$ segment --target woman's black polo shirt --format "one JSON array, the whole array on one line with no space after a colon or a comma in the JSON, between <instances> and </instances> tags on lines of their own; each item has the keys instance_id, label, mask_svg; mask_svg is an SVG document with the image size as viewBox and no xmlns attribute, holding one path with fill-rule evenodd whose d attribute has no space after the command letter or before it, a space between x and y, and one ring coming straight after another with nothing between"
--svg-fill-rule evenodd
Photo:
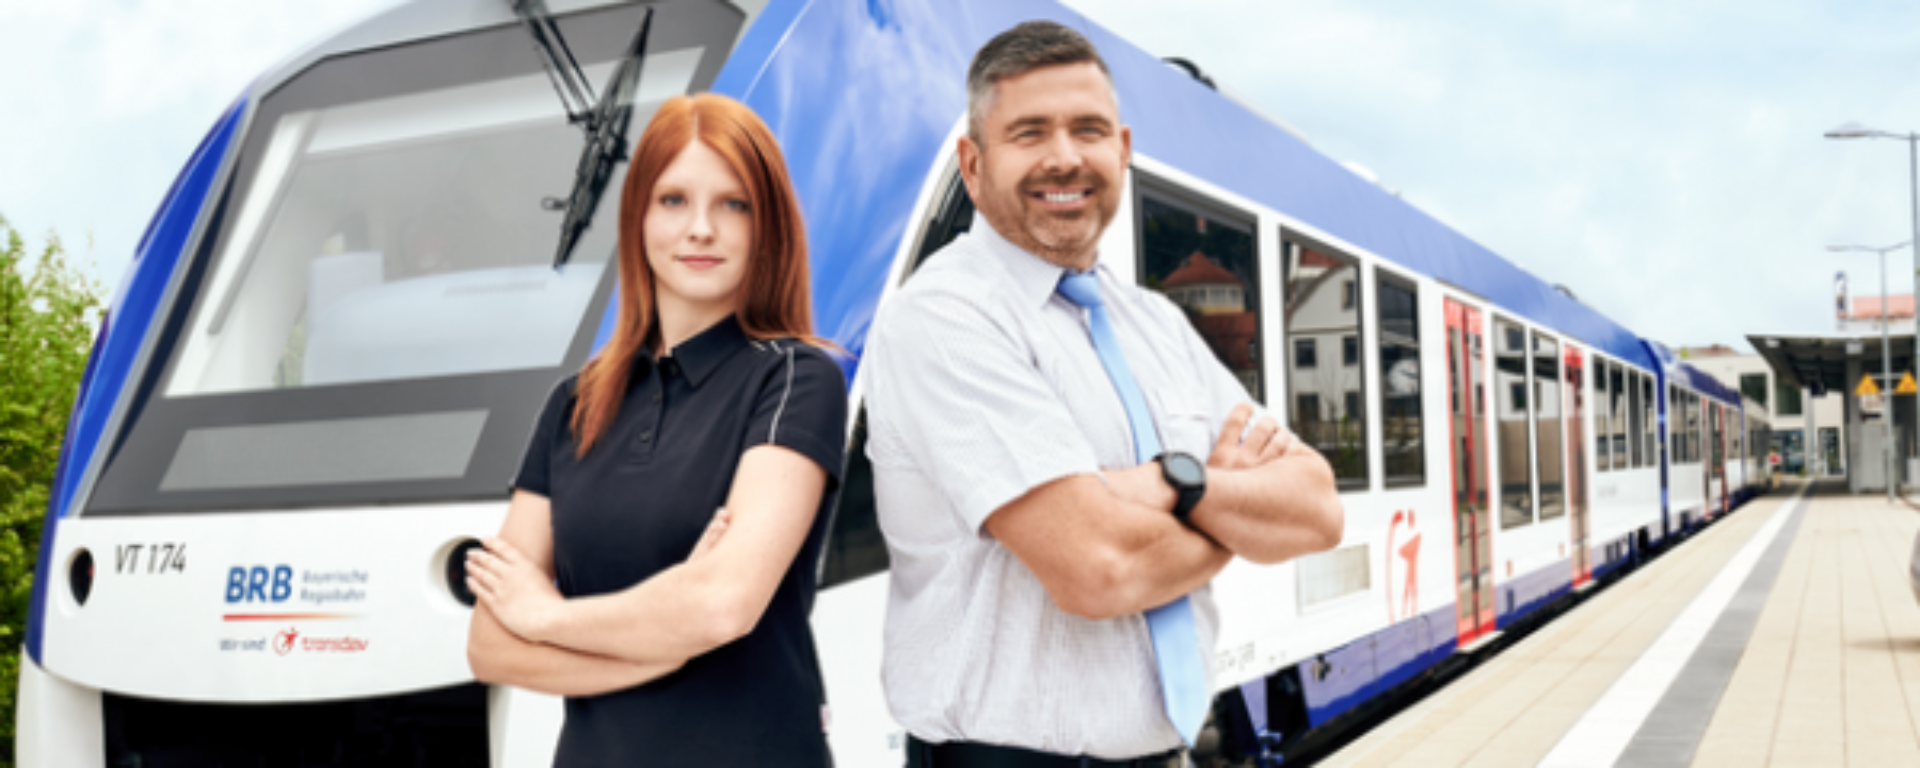
<instances>
[{"instance_id":1,"label":"woman's black polo shirt","mask_svg":"<svg viewBox=\"0 0 1920 768\"><path fill-rule=\"evenodd\" d=\"M584 459L577 459L571 423L575 379L567 379L549 395L514 486L551 499L555 568L559 590L570 598L620 591L685 560L717 509L724 506L741 454L755 446L774 443L810 457L828 473L828 483L806 542L783 578L766 612L749 635L691 660L679 671L644 685L601 696L568 698L556 766L830 765L823 725L824 691L808 620L816 586L816 566L843 463L847 397L842 370L826 353L792 339L750 340L731 316L674 348L668 358L638 357L616 419Z\"/></svg>"}]
</instances>

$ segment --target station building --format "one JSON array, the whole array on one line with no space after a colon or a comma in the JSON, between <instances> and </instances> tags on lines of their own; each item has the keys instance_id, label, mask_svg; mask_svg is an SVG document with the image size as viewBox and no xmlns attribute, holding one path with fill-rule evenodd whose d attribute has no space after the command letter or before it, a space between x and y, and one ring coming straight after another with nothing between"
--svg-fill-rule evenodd
<instances>
[{"instance_id":1,"label":"station building","mask_svg":"<svg viewBox=\"0 0 1920 768\"><path fill-rule=\"evenodd\" d=\"M1688 362L1730 383L1738 382L1743 395L1753 399L1764 375L1776 444L1783 447L1783 465L1799 442L1809 472L1846 476L1848 489L1856 493L1884 490L1887 486L1885 451L1894 450L1896 481L1911 487L1920 476L1920 431L1915 424L1915 395L1895 393L1902 379L1915 371L1914 296L1890 295L1884 313L1879 296L1848 298L1842 295L1836 305L1835 330L1829 333L1749 334L1756 355L1693 355ZM1888 446L1883 421L1891 409L1893 444ZM1878 395L1859 395L1866 379L1881 391Z\"/></svg>"}]
</instances>

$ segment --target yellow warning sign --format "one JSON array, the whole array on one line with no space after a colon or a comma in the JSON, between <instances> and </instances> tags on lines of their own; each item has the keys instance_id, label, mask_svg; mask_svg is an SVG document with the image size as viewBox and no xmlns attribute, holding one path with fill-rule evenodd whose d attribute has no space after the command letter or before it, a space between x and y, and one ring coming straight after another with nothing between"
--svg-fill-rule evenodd
<instances>
[{"instance_id":1,"label":"yellow warning sign","mask_svg":"<svg viewBox=\"0 0 1920 768\"><path fill-rule=\"evenodd\" d=\"M1864 374L1859 384L1856 388L1856 394L1860 396L1877 396L1881 394L1881 390L1873 380L1870 374Z\"/></svg>"},{"instance_id":2,"label":"yellow warning sign","mask_svg":"<svg viewBox=\"0 0 1920 768\"><path fill-rule=\"evenodd\" d=\"M1913 372L1909 371L1904 374L1896 389L1896 394L1901 394L1903 395L1920 393L1920 382L1916 382Z\"/></svg>"}]
</instances>

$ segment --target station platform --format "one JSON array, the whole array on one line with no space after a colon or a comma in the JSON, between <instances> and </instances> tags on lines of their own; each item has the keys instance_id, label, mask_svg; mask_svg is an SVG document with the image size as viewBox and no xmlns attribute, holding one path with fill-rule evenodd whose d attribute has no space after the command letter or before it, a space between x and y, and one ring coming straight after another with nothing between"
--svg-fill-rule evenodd
<instances>
[{"instance_id":1,"label":"station platform","mask_svg":"<svg viewBox=\"0 0 1920 768\"><path fill-rule=\"evenodd\" d=\"M1849 496L1842 481L1792 482L1755 500L1619 580L1325 758L1328 766L1920 766L1920 610L1907 576L1920 510L1878 495Z\"/></svg>"}]
</instances>

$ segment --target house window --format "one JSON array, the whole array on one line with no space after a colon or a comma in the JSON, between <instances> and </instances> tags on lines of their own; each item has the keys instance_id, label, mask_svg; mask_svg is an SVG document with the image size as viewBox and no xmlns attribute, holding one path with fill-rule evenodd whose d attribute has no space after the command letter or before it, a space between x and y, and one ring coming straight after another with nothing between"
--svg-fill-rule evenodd
<instances>
[{"instance_id":1,"label":"house window","mask_svg":"<svg viewBox=\"0 0 1920 768\"><path fill-rule=\"evenodd\" d=\"M1740 379L1740 390L1743 395L1754 400L1763 406L1769 404L1767 375L1763 373L1741 374Z\"/></svg>"}]
</instances>

